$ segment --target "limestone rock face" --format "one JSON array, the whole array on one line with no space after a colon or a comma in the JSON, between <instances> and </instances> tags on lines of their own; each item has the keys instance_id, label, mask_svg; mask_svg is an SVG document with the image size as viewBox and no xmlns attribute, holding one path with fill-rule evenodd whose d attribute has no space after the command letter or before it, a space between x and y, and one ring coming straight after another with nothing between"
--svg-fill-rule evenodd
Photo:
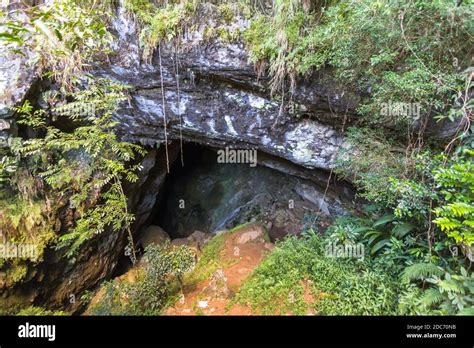
<instances>
[{"instance_id":1,"label":"limestone rock face","mask_svg":"<svg viewBox=\"0 0 474 348\"><path fill-rule=\"evenodd\" d=\"M6 48L1 47L0 50L0 147L4 147L8 146L8 138L16 133L16 127L15 122L11 108L21 103L25 98L27 94L33 90L33 82L35 81L36 67L29 62L35 56L30 52L26 52L24 57L7 53Z\"/></svg>"},{"instance_id":2,"label":"limestone rock face","mask_svg":"<svg viewBox=\"0 0 474 348\"><path fill-rule=\"evenodd\" d=\"M332 168L338 147L344 142L337 126L333 128L328 120L335 124L336 116L354 112L357 99L330 80L319 78L312 79L311 83L302 81L296 89L291 103L278 103L270 97L267 80L258 77L242 42L223 42L219 37L207 42L204 38L205 25L185 34L178 51L175 46L161 44L161 65L157 55L148 63L142 62L140 58L137 27L128 16L119 10L113 27L117 34L116 55L111 58L111 63L94 72L99 76L110 77L133 87L130 101L125 103L117 115L119 133L126 140L149 145L163 142L166 125L168 140L182 137L186 141L221 147L230 146L256 149L288 160L308 168ZM237 17L231 29L244 29L248 24L245 19Z\"/></svg>"},{"instance_id":3,"label":"limestone rock face","mask_svg":"<svg viewBox=\"0 0 474 348\"><path fill-rule=\"evenodd\" d=\"M217 37L211 41L205 40L205 22L185 34L178 49L173 45L161 44L161 65L157 53L150 62L144 63L140 58L137 27L126 15L119 11L114 27L117 32L117 55L111 59L111 63L96 71L96 75L109 77L132 86L131 98L116 116L119 126L118 131L125 140L150 145L164 142L165 126L168 140L182 138L186 141L221 147L252 148L290 161L298 165L312 169L317 168L327 170L333 168L335 159L341 146L347 146L340 131L343 125L357 120L356 110L361 98L357 91L352 91L342 84L334 81L329 71L319 71L306 79L298 81L289 101L278 102L271 98L267 78L258 76L249 58L243 42L225 42ZM230 29L244 30L249 22L237 16ZM432 136L446 137L453 132L447 126L442 129L431 129Z\"/></svg>"}]
</instances>

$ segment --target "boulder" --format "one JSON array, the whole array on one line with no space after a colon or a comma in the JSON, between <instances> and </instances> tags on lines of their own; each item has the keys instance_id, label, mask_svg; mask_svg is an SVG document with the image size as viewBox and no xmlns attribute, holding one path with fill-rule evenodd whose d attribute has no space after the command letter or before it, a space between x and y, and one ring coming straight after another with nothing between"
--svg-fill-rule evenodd
<instances>
[{"instance_id":1,"label":"boulder","mask_svg":"<svg viewBox=\"0 0 474 348\"><path fill-rule=\"evenodd\" d=\"M245 232L238 236L235 242L237 244L245 244L253 242L259 243L260 242L265 242L265 234L264 230L261 226L257 225L254 225L250 230Z\"/></svg>"},{"instance_id":2,"label":"boulder","mask_svg":"<svg viewBox=\"0 0 474 348\"><path fill-rule=\"evenodd\" d=\"M150 225L152 226L147 227L146 229L140 238L139 242L145 250L149 245L150 245L154 244L159 245L171 240L170 236L169 235L165 230L158 226Z\"/></svg>"},{"instance_id":3,"label":"boulder","mask_svg":"<svg viewBox=\"0 0 474 348\"><path fill-rule=\"evenodd\" d=\"M213 235L214 234L207 234L203 232L196 230L186 239L196 242L199 249L202 250L207 243L212 239Z\"/></svg>"},{"instance_id":4,"label":"boulder","mask_svg":"<svg viewBox=\"0 0 474 348\"><path fill-rule=\"evenodd\" d=\"M186 246L192 249L196 254L199 253L200 250L198 244L199 243L194 240L189 238L177 238L171 241L171 245L174 246L178 247L181 246Z\"/></svg>"},{"instance_id":5,"label":"boulder","mask_svg":"<svg viewBox=\"0 0 474 348\"><path fill-rule=\"evenodd\" d=\"M176 246L182 246L184 245L189 246L190 244L190 240L187 238L176 238L171 241L171 245Z\"/></svg>"},{"instance_id":6,"label":"boulder","mask_svg":"<svg viewBox=\"0 0 474 348\"><path fill-rule=\"evenodd\" d=\"M324 193L315 189L314 187L304 184L300 184L295 187L295 191L300 195L300 197L309 202L310 202L316 206L320 212L327 216L331 216L331 212L329 210L329 206L326 200Z\"/></svg>"},{"instance_id":7,"label":"boulder","mask_svg":"<svg viewBox=\"0 0 474 348\"><path fill-rule=\"evenodd\" d=\"M231 296L231 292L228 286L228 282L223 270L218 268L212 275L208 285L203 289L203 294L211 298L228 298Z\"/></svg>"}]
</instances>

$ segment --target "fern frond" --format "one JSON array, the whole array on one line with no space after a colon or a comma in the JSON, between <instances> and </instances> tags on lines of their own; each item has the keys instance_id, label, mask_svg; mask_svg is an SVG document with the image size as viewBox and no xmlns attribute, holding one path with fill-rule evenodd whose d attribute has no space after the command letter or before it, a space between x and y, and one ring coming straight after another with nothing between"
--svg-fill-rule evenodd
<instances>
[{"instance_id":1,"label":"fern frond","mask_svg":"<svg viewBox=\"0 0 474 348\"><path fill-rule=\"evenodd\" d=\"M438 289L433 288L429 288L424 292L422 297L421 298L421 302L424 306L429 307L433 306L433 305L441 303L444 299L443 295L442 295Z\"/></svg>"},{"instance_id":2,"label":"fern frond","mask_svg":"<svg viewBox=\"0 0 474 348\"><path fill-rule=\"evenodd\" d=\"M425 279L432 276L440 276L443 272L439 267L434 264L430 263L417 263L405 268L400 279L405 282L409 282L414 280Z\"/></svg>"}]
</instances>

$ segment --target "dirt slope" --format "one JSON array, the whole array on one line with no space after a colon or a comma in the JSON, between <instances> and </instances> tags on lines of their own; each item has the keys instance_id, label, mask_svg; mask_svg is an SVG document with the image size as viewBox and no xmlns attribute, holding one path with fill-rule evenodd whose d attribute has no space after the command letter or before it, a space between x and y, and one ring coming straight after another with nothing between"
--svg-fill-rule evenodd
<instances>
[{"instance_id":1,"label":"dirt slope","mask_svg":"<svg viewBox=\"0 0 474 348\"><path fill-rule=\"evenodd\" d=\"M260 263L268 252L273 249L273 244L267 242L267 238L263 227L259 225L248 225L233 231L225 232L216 238L224 238L211 261L205 264L198 264L197 269L183 283L183 295L179 301L165 311L164 315L252 315L250 308L244 306L232 304L231 301L233 296L239 288L241 284ZM212 272L206 271L205 267L210 268Z\"/></svg>"}]
</instances>

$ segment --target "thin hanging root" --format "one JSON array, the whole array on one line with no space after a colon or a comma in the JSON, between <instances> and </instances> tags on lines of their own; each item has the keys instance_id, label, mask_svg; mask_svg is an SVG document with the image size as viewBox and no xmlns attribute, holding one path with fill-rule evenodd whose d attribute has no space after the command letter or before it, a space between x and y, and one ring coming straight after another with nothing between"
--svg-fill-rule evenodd
<instances>
[{"instance_id":1,"label":"thin hanging root","mask_svg":"<svg viewBox=\"0 0 474 348\"><path fill-rule=\"evenodd\" d=\"M170 173L169 159L168 146L167 125L166 108L166 104L164 90L163 71L162 67L161 48L161 43L158 47L159 59L160 75L161 89L162 99L162 103L164 123L165 146L166 158L167 169L167 173Z\"/></svg>"},{"instance_id":2,"label":"thin hanging root","mask_svg":"<svg viewBox=\"0 0 474 348\"><path fill-rule=\"evenodd\" d=\"M184 159L183 146L182 125L181 105L180 102L180 94L179 73L179 63L178 56L179 44L179 40L176 45L175 51L176 71L175 77L176 81L177 91L178 115L179 115L180 127L179 131L180 133L180 145L181 163L184 168Z\"/></svg>"},{"instance_id":3,"label":"thin hanging root","mask_svg":"<svg viewBox=\"0 0 474 348\"><path fill-rule=\"evenodd\" d=\"M285 86L284 79L281 83L281 93L282 99L280 105L279 111L277 116L273 124L273 128L277 126L280 118L284 111L285 103Z\"/></svg>"},{"instance_id":4,"label":"thin hanging root","mask_svg":"<svg viewBox=\"0 0 474 348\"><path fill-rule=\"evenodd\" d=\"M131 257L132 265L135 266L137 261L137 257L133 235L131 231L130 225L127 221L126 230L127 232L130 245L132 254L130 255ZM121 196L122 196L124 203L124 212L127 217L128 215L127 199L123 189L121 181L119 177L115 175L115 181L119 188ZM135 272L138 278L138 269L135 268Z\"/></svg>"},{"instance_id":5,"label":"thin hanging root","mask_svg":"<svg viewBox=\"0 0 474 348\"><path fill-rule=\"evenodd\" d=\"M327 194L333 174L335 168L331 168L324 193L322 201L323 201L323 203L326 198ZM348 106L347 106L345 111L342 128L341 129L341 134L344 135L347 119ZM331 105L329 95L328 98L328 102L329 108L332 114L334 115ZM337 148L336 152L336 156L338 155L342 144ZM322 205L321 204L318 211L318 215L320 213L322 209Z\"/></svg>"}]
</instances>

